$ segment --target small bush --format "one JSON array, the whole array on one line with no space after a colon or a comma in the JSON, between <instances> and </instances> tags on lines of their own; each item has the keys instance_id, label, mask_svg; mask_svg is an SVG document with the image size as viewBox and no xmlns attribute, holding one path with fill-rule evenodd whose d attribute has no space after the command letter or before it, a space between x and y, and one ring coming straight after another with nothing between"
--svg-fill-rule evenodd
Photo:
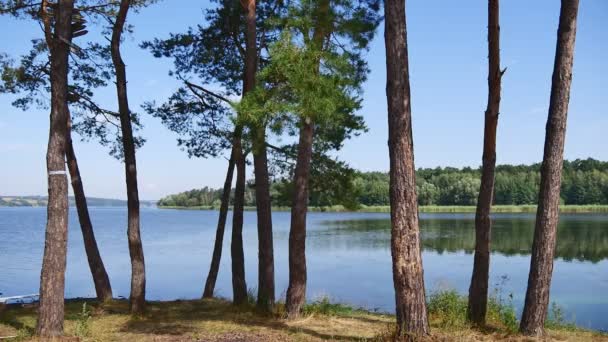
<instances>
[{"instance_id":1,"label":"small bush","mask_svg":"<svg viewBox=\"0 0 608 342\"><path fill-rule=\"evenodd\" d=\"M517 316L513 302L513 294L511 293L505 297L502 290L509 279L507 275L502 275L500 279L491 295L488 297L487 320L490 321L499 323L503 325L505 329L512 333L517 332L519 325L517 318Z\"/></svg>"},{"instance_id":2,"label":"small bush","mask_svg":"<svg viewBox=\"0 0 608 342\"><path fill-rule=\"evenodd\" d=\"M467 319L468 297L463 295L458 294L455 290L433 292L429 298L428 305L428 311L431 319L444 329L453 330L470 327L470 324ZM488 297L487 318L488 322L502 325L508 331L512 333L516 332L518 328L518 322L515 309L512 300L512 295L509 295L507 300L503 295L501 288L497 288L492 295Z\"/></svg>"},{"instance_id":3,"label":"small bush","mask_svg":"<svg viewBox=\"0 0 608 342\"><path fill-rule=\"evenodd\" d=\"M87 308L86 302L82 305L82 310L77 319L75 329L75 335L81 338L89 337L91 333L91 316L90 312Z\"/></svg>"},{"instance_id":4,"label":"small bush","mask_svg":"<svg viewBox=\"0 0 608 342\"><path fill-rule=\"evenodd\" d=\"M256 305L257 301L257 288L249 288L247 291L247 302L249 306L253 307Z\"/></svg>"},{"instance_id":5,"label":"small bush","mask_svg":"<svg viewBox=\"0 0 608 342\"><path fill-rule=\"evenodd\" d=\"M428 311L432 318L440 321L440 325L445 328L450 329L460 328L468 326L467 319L467 297L460 295L454 290L435 292L429 296Z\"/></svg>"},{"instance_id":6,"label":"small bush","mask_svg":"<svg viewBox=\"0 0 608 342\"><path fill-rule=\"evenodd\" d=\"M356 310L352 308L354 307L344 304L338 303L331 303L329 297L325 296L310 303L306 304L302 307L302 312L304 315L319 314L331 316L343 315L347 315L351 314Z\"/></svg>"},{"instance_id":7,"label":"small bush","mask_svg":"<svg viewBox=\"0 0 608 342\"><path fill-rule=\"evenodd\" d=\"M488 321L492 321L497 322L503 325L505 329L512 333L517 332L519 325L515 309L512 303L512 295L509 295L510 300L506 301L500 297L490 296L488 302L488 307L487 316Z\"/></svg>"}]
</instances>

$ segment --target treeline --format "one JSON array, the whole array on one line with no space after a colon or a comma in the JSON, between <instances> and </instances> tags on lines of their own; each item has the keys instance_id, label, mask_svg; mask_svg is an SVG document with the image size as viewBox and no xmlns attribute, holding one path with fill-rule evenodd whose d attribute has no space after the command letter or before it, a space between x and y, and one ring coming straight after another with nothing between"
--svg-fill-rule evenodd
<instances>
[{"instance_id":1,"label":"treeline","mask_svg":"<svg viewBox=\"0 0 608 342\"><path fill-rule=\"evenodd\" d=\"M451 167L418 169L416 174L417 180L418 204L423 205L476 205L480 184L480 170L467 167L459 169ZM561 203L571 205L608 204L608 163L590 158L564 162L561 191ZM350 189L339 197L335 196L328 192L324 193L320 188L310 193L309 206L320 207L340 204L354 209L358 206L389 206L389 174L380 172L356 172L350 182ZM497 165L496 170L494 205L520 205L537 204L540 179L540 163L529 165ZM158 202L159 207L220 207L222 189L215 189L204 187L165 197ZM285 180L274 181L271 188L272 205L286 207L291 205L291 184ZM253 186L247 186L245 194L245 206L255 206L255 195Z\"/></svg>"},{"instance_id":2,"label":"treeline","mask_svg":"<svg viewBox=\"0 0 608 342\"><path fill-rule=\"evenodd\" d=\"M13 207L37 207L46 206L48 203L48 196L0 196L0 207L4 206ZM115 199L91 197L86 197L87 203L89 207L123 207L127 206L127 201L123 200ZM157 202L153 201L142 200L139 205L146 207L152 207L156 206ZM77 205L75 196L69 196L68 199L70 207L74 207Z\"/></svg>"}]
</instances>

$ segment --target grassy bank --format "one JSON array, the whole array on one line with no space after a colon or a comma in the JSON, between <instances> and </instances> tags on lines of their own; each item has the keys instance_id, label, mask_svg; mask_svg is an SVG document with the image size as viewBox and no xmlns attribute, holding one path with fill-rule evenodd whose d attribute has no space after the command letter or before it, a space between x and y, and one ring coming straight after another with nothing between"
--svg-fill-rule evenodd
<instances>
[{"instance_id":1,"label":"grassy bank","mask_svg":"<svg viewBox=\"0 0 608 342\"><path fill-rule=\"evenodd\" d=\"M351 210L339 205L327 207L310 207L309 210L313 212L359 212L382 213L386 213L390 212L390 206L362 206L356 210ZM419 206L420 213L475 213L476 207L474 206ZM608 205L561 205L559 210L563 213L608 213ZM491 209L495 213L536 213L536 205L496 205ZM185 207L169 206L158 207L164 209L197 210L218 210L220 207L208 206ZM289 211L290 207L273 207L273 211ZM245 210L251 211L255 210L255 207L245 207Z\"/></svg>"},{"instance_id":2,"label":"grassy bank","mask_svg":"<svg viewBox=\"0 0 608 342\"><path fill-rule=\"evenodd\" d=\"M340 304L334 304L325 298L306 305L301 319L289 321L284 319L284 306L279 304L274 314L260 314L250 305L236 307L221 299L159 302L149 302L147 313L141 317L132 317L128 312L128 301L118 301L102 304L87 300L70 300L66 303L65 330L67 335L84 341L279 341L390 341L393 337L394 316L370 312ZM429 302L429 312L432 334L427 341L496 341L529 341L515 332L517 324L513 309L498 300L492 300L489 307L488 326L482 329L474 329L465 322L466 300L451 291L432 295ZM12 305L0 310L0 337L13 336L12 340L21 341L31 340L35 328L36 308L32 306L23 306ZM574 341L608 341L607 335L580 329L552 318L547 326L549 335L552 339Z\"/></svg>"}]
</instances>

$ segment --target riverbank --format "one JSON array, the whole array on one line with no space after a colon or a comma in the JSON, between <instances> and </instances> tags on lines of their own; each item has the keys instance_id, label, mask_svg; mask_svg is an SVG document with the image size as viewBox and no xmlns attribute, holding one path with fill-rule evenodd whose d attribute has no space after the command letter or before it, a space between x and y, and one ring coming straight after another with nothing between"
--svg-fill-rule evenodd
<instances>
[{"instance_id":1,"label":"riverbank","mask_svg":"<svg viewBox=\"0 0 608 342\"><path fill-rule=\"evenodd\" d=\"M260 342L265 341L391 341L393 336L394 316L366 311L339 304L333 304L325 299L306 305L301 319L289 321L284 319L284 306L279 304L273 314L258 314L252 304L236 307L226 300L218 299L160 302L149 302L146 314L141 317L132 317L128 312L128 302L123 300L100 304L92 300L67 300L65 319L65 333L76 340L91 341L242 341ZM448 292L431 298L429 305L429 313L432 335L426 340L433 341L474 340L479 341L530 341L515 332L516 326L512 312L491 301L488 316L488 326L482 330L472 328L463 321L467 301L453 293ZM0 310L0 337L13 336L12 341L30 341L35 328L36 308L31 305L12 305ZM550 321L546 327L550 338L555 340L582 341L608 341L608 335L576 328L571 325Z\"/></svg>"},{"instance_id":2,"label":"riverbank","mask_svg":"<svg viewBox=\"0 0 608 342\"><path fill-rule=\"evenodd\" d=\"M390 213L390 206L362 206L358 209L352 210L340 205L326 207L310 207L308 211L315 212L352 212L375 213ZM475 213L477 207L473 206L420 206L418 210L422 213ZM560 213L608 213L608 205L560 205ZM537 205L496 205L492 207L492 212L497 213L536 213ZM160 206L157 208L164 209L193 210L219 210L219 207L209 206L196 206L192 207L174 206ZM290 211L290 207L272 207L273 211ZM256 210L256 207L245 207L245 210L250 211Z\"/></svg>"}]
</instances>

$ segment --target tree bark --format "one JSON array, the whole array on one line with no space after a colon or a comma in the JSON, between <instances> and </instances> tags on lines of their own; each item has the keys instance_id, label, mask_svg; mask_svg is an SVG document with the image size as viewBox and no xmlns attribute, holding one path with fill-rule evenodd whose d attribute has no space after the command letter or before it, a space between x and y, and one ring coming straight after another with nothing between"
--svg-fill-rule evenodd
<instances>
[{"instance_id":1,"label":"tree bark","mask_svg":"<svg viewBox=\"0 0 608 342\"><path fill-rule=\"evenodd\" d=\"M273 238L271 210L269 178L267 156L265 141L265 127L255 127L254 136L253 152L256 202L257 212L259 254L258 281L258 293L257 304L258 308L266 311L270 311L274 305L275 299Z\"/></svg>"},{"instance_id":2,"label":"tree bark","mask_svg":"<svg viewBox=\"0 0 608 342\"><path fill-rule=\"evenodd\" d=\"M301 125L297 157L294 175L294 194L291 212L291 223L289 241L289 284L286 297L286 306L288 318L297 318L306 299L306 287L307 275L305 250L306 230L306 220L308 205L309 179L314 133L314 125L311 117L301 118ZM330 32L329 14L330 0L320 0L314 17L316 21L313 38L314 49L324 50L324 39ZM320 60L318 60L314 72L319 73Z\"/></svg>"},{"instance_id":3,"label":"tree bark","mask_svg":"<svg viewBox=\"0 0 608 342\"><path fill-rule=\"evenodd\" d=\"M421 253L417 198L415 183L415 175L412 134L409 74L405 4L405 0L385 0L385 43L386 49L387 83L386 89L388 106L390 173L391 237L391 249L393 269L393 276L396 298L397 336L410 341L429 333Z\"/></svg>"},{"instance_id":4,"label":"tree bark","mask_svg":"<svg viewBox=\"0 0 608 342\"><path fill-rule=\"evenodd\" d=\"M65 168L66 141L69 116L68 102L67 98L68 94L69 44L72 37L71 27L72 13L74 6L73 0L59 0L54 12L55 20L54 34L52 34L51 27L46 11L47 7L46 0L42 2L41 14L44 19L45 33L49 47L51 68L51 101L50 128L46 160L48 176L48 193L47 220L44 251L40 281L40 303L36 333L43 338L59 336L63 335L65 277L67 246L68 218L68 186Z\"/></svg>"},{"instance_id":5,"label":"tree bark","mask_svg":"<svg viewBox=\"0 0 608 342\"><path fill-rule=\"evenodd\" d=\"M314 130L311 120L303 120L300 134L294 179L294 194L293 203L291 211L291 223L289 239L289 286L287 291L286 304L287 313L289 318L297 318L306 299L306 284L307 276L305 246L306 234L306 221L308 201L308 183L312 153Z\"/></svg>"},{"instance_id":6,"label":"tree bark","mask_svg":"<svg viewBox=\"0 0 608 342\"><path fill-rule=\"evenodd\" d=\"M71 121L69 119L67 135L66 158L79 219L87 258L95 287L97 298L101 303L112 299L112 290L108 275L102 260L95 237L88 209L87 202L72 141L71 132Z\"/></svg>"},{"instance_id":7,"label":"tree bark","mask_svg":"<svg viewBox=\"0 0 608 342\"><path fill-rule=\"evenodd\" d=\"M234 147L237 170L237 176L235 188L235 196L233 214L233 220L231 246L232 272L233 298L234 305L240 305L247 302L247 287L245 277L244 255L242 234L243 226L244 196L246 183L246 168L245 157L243 154L241 143L241 134L239 127L234 142Z\"/></svg>"},{"instance_id":8,"label":"tree bark","mask_svg":"<svg viewBox=\"0 0 608 342\"><path fill-rule=\"evenodd\" d=\"M141 314L145 309L145 284L146 286L144 256L140 233L140 211L138 191L135 149L131 119L131 115L128 103L127 84L125 66L120 54L120 41L130 4L130 0L121 0L120 7L112 32L111 47L112 58L116 73L116 81L122 137L125 167L128 205L128 240L131 263L131 277L130 308L132 313Z\"/></svg>"},{"instance_id":9,"label":"tree bark","mask_svg":"<svg viewBox=\"0 0 608 342\"><path fill-rule=\"evenodd\" d=\"M222 195L214 247L209 272L207 277L203 294L203 298L212 298L213 296L221 259L223 244L223 240L229 204L233 176L235 165L235 152L233 147L229 161Z\"/></svg>"},{"instance_id":10,"label":"tree bark","mask_svg":"<svg viewBox=\"0 0 608 342\"><path fill-rule=\"evenodd\" d=\"M489 58L488 71L488 102L485 114L484 143L482 161L482 172L475 219L476 239L473 271L469 291L467 316L470 321L478 325L484 325L486 316L488 291L490 257L491 223L490 215L493 198L495 175L496 153L496 134L498 121L501 92L500 48L499 41L500 37L499 16L499 0L488 0L488 54Z\"/></svg>"},{"instance_id":11,"label":"tree bark","mask_svg":"<svg viewBox=\"0 0 608 342\"><path fill-rule=\"evenodd\" d=\"M270 191L265 130L264 124L259 124L252 128L252 142L254 165L255 185L258 229L259 264L258 271L258 292L257 305L260 309L269 311L274 305L275 298L274 283L274 263ZM254 89L257 69L256 16L256 0L243 0L241 2L246 12L246 45L244 94Z\"/></svg>"},{"instance_id":12,"label":"tree bark","mask_svg":"<svg viewBox=\"0 0 608 342\"><path fill-rule=\"evenodd\" d=\"M571 84L575 42L577 17L579 0L562 0L561 5L556 52L553 74L543 160L541 168L541 180L535 229L531 257L531 263L524 309L520 326L520 330L523 334L537 336L544 335L544 327L549 301L549 296L555 251L557 227L559 214L560 190L567 117Z\"/></svg>"}]
</instances>

